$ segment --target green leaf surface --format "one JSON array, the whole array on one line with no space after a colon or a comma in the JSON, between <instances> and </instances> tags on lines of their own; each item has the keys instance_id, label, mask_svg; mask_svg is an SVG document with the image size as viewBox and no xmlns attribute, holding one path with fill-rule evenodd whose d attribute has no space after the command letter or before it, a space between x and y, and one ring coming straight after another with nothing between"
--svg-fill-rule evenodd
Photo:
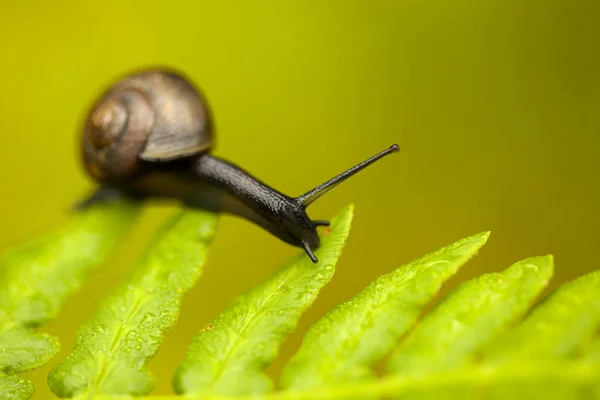
<instances>
[{"instance_id":1,"label":"green leaf surface","mask_svg":"<svg viewBox=\"0 0 600 400\"><path fill-rule=\"evenodd\" d=\"M435 295L443 283L450 277L485 244L490 233L486 232L462 240L416 260L392 272L377 279L366 287L363 291L348 301L336 307L316 323L305 336L302 346L283 371L281 382L284 388L296 390L322 386L356 382L373 378L370 367L381 360L388 351L395 345L396 341L414 325L422 309Z\"/></svg>"},{"instance_id":2,"label":"green leaf surface","mask_svg":"<svg viewBox=\"0 0 600 400\"><path fill-rule=\"evenodd\" d=\"M264 369L277 355L281 342L295 327L303 311L313 302L321 288L330 280L344 244L348 235L353 215L353 206L347 206L332 219L331 232L322 239L322 243L316 254L320 260L318 264L314 265L304 253L300 254L266 281L248 293L241 296L208 327L202 331L195 337L183 362L180 366L174 379L175 390L179 393L192 394L201 397L213 394L228 395L260 394L271 390L273 385L269 378L264 374Z\"/></svg>"},{"instance_id":3,"label":"green leaf surface","mask_svg":"<svg viewBox=\"0 0 600 400\"><path fill-rule=\"evenodd\" d=\"M452 292L435 310L425 317L395 351L388 364L388 372L400 374L416 374L432 371L456 368L471 360L478 349L505 330L507 326L524 315L533 301L550 280L553 270L552 256L529 258L517 263L501 273L487 274L464 283Z\"/></svg>"},{"instance_id":4,"label":"green leaf surface","mask_svg":"<svg viewBox=\"0 0 600 400\"><path fill-rule=\"evenodd\" d=\"M37 333L33 328L55 318L70 295L81 287L90 270L101 264L127 232L137 214L138 206L131 202L111 205L97 206L76 214L59 230L47 236L25 245L8 251L0 262L0 371L13 373L25 371L42 366L58 352L59 345L56 339L46 334ZM31 383L20 377L12 375L1 375L0 398L27 398L33 391Z\"/></svg>"},{"instance_id":5,"label":"green leaf surface","mask_svg":"<svg viewBox=\"0 0 600 400\"><path fill-rule=\"evenodd\" d=\"M25 371L42 366L52 358L59 350L59 344L55 338L46 334L38 333L30 328L20 326L11 321L4 312L0 309L0 371L15 373Z\"/></svg>"},{"instance_id":6,"label":"green leaf surface","mask_svg":"<svg viewBox=\"0 0 600 400\"><path fill-rule=\"evenodd\" d=\"M503 400L528 399L562 399L566 400L581 399L589 400L597 397L590 396L600 377L600 369L594 366L577 362L543 363L528 363L506 364L495 366L466 366L451 370L418 375L385 377L377 381L357 382L350 381L343 385L324 387L301 391L283 392L264 397L265 400L325 400L359 398L371 396L378 398L385 396L394 396L401 399L417 399ZM191 398L188 400L200 400L200 398ZM562 389L556 393L556 388ZM499 388L505 389L499 392ZM533 389L534 393L529 392Z\"/></svg>"},{"instance_id":7,"label":"green leaf surface","mask_svg":"<svg viewBox=\"0 0 600 400\"><path fill-rule=\"evenodd\" d=\"M597 399L600 392L594 392L600 378L600 370L599 366L574 361L564 362L538 363L534 362L500 364L495 366L467 365L455 369L415 375L401 376L387 376L375 381L355 382L347 382L342 385L328 386L297 391L283 391L254 396L228 396L197 394L188 394L179 398L187 400L342 400L367 397L386 398L393 396L402 399L437 399L484 400L552 399L571 400L577 399L588 400ZM149 397L141 397L137 400L174 400L178 398L171 395L158 395ZM92 397L96 400L131 400L130 397L110 397L101 395ZM500 393L497 388L507 389Z\"/></svg>"},{"instance_id":8,"label":"green leaf surface","mask_svg":"<svg viewBox=\"0 0 600 400\"><path fill-rule=\"evenodd\" d=\"M26 400L30 398L34 392L34 388L31 382L17 375L11 375L0 372L0 399L5 400Z\"/></svg>"},{"instance_id":9,"label":"green leaf surface","mask_svg":"<svg viewBox=\"0 0 600 400\"><path fill-rule=\"evenodd\" d=\"M123 202L122 203L92 207L85 211L73 215L66 225L56 232L21 247L8 251L0 263L0 306L14 322L22 325L33 326L39 325L56 317L67 299L80 288L90 271L102 263L129 230L138 212L138 204Z\"/></svg>"},{"instance_id":10,"label":"green leaf surface","mask_svg":"<svg viewBox=\"0 0 600 400\"><path fill-rule=\"evenodd\" d=\"M485 358L490 362L506 362L510 360L550 360L577 356L582 349L588 347L600 325L600 271L596 271L566 284L559 288L548 298L534 309L528 317L516 328L509 332L489 347L485 354Z\"/></svg>"},{"instance_id":11,"label":"green leaf surface","mask_svg":"<svg viewBox=\"0 0 600 400\"><path fill-rule=\"evenodd\" d=\"M600 337L596 337L596 339L591 344L588 349L585 355L585 362L589 363L594 367L600 370ZM594 387L594 394L596 399L600 399L600 376Z\"/></svg>"},{"instance_id":12,"label":"green leaf surface","mask_svg":"<svg viewBox=\"0 0 600 400\"><path fill-rule=\"evenodd\" d=\"M93 317L79 332L73 352L50 373L48 382L52 390L60 397L70 397L81 394L133 395L149 393L153 387L153 380L146 368L147 363L156 352L165 331L173 325L177 318L182 297L195 283L200 275L206 258L207 248L216 230L217 218L215 214L193 210L184 210L172 219L156 237L139 264L124 283L105 299Z\"/></svg>"}]
</instances>

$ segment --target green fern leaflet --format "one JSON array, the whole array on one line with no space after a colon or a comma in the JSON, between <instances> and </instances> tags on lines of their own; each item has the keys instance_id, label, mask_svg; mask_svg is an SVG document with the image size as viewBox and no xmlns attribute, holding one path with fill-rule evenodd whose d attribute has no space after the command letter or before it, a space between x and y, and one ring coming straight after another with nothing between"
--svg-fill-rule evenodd
<instances>
[{"instance_id":1,"label":"green fern leaflet","mask_svg":"<svg viewBox=\"0 0 600 400\"><path fill-rule=\"evenodd\" d=\"M361 292L329 311L307 332L299 349L288 361L278 381L264 372L277 357L282 341L294 330L301 316L333 276L350 230L354 209L350 205L337 214L317 253L319 264L312 264L303 252L288 262L260 285L235 299L213 322L199 328L173 378L174 396L151 396L154 380L146 366L158 350L165 331L175 325L184 296L200 278L219 219L214 213L183 209L160 230L131 274L102 302L91 319L79 330L74 348L49 374L48 384L57 397L79 399L239 399L511 399L600 399L600 271L590 273L560 287L541 301L537 301L553 274L552 256L535 257L517 262L502 272L483 275L459 285L428 314L420 315L446 282L484 246L490 233L485 232L458 241L400 267L368 284ZM40 367L51 360L60 348L57 339L36 330L44 323L56 317L67 299L83 285L90 271L102 264L126 234L138 213L138 205L125 203L93 208L75 216L58 232L6 254L0 262L0 399L25 400L32 396L35 388L18 373Z\"/></svg>"}]
</instances>

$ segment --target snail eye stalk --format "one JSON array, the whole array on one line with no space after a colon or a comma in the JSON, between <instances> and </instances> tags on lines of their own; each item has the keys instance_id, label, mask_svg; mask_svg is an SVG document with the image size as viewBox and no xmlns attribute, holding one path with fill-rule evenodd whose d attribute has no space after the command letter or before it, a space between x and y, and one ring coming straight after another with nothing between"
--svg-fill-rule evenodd
<instances>
[{"instance_id":1,"label":"snail eye stalk","mask_svg":"<svg viewBox=\"0 0 600 400\"><path fill-rule=\"evenodd\" d=\"M315 227L321 226L325 226L326 227L330 226L330 222L326 220L314 220L312 222Z\"/></svg>"},{"instance_id":2,"label":"snail eye stalk","mask_svg":"<svg viewBox=\"0 0 600 400\"><path fill-rule=\"evenodd\" d=\"M305 251L313 263L317 263L318 261L317 257L314 254L307 241L302 241L302 245Z\"/></svg>"},{"instance_id":3,"label":"snail eye stalk","mask_svg":"<svg viewBox=\"0 0 600 400\"><path fill-rule=\"evenodd\" d=\"M305 208L306 208L316 200L340 183L379 160L388 155L399 151L399 147L397 144L393 144L392 146L366 160L354 166L329 180L302 195L296 198L297 201Z\"/></svg>"}]
</instances>

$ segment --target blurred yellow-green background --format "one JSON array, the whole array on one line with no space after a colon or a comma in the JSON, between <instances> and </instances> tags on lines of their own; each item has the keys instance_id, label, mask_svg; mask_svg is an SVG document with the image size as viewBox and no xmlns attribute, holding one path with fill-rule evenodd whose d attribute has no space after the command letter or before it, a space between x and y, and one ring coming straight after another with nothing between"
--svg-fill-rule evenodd
<instances>
[{"instance_id":1,"label":"blurred yellow-green background","mask_svg":"<svg viewBox=\"0 0 600 400\"><path fill-rule=\"evenodd\" d=\"M77 145L78 129L87 106L108 83L133 69L163 64L186 72L205 91L215 114L218 138L217 155L230 159L283 192L295 196L396 141L402 151L351 179L309 208L312 218L327 218L346 203L355 202L357 212L352 234L333 281L303 318L297 332L289 338L271 372L277 376L283 361L297 348L302 334L324 311L355 293L372 279L413 258L462 237L491 229L491 240L444 290L471 276L504 268L524 257L552 253L556 258L555 285L599 267L597 248L600 237L600 45L600 2L592 0L444 0L432 2L413 0L341 1L109 1L95 2L4 2L0 14L0 126L1 250L52 229L68 218L68 207L94 186L81 170ZM203 279L185 301L179 324L171 331L150 367L157 379L156 393L170 393L170 378L194 333L214 318L236 295L253 287L297 251L243 220L224 216ZM150 205L130 236L108 265L92 276L83 291L70 300L60 318L44 329L62 340L62 353L48 366L27 375L35 381L39 400L51 395L45 384L47 371L71 350L77 327L87 320L102 297L127 273L156 229L175 207Z\"/></svg>"}]
</instances>

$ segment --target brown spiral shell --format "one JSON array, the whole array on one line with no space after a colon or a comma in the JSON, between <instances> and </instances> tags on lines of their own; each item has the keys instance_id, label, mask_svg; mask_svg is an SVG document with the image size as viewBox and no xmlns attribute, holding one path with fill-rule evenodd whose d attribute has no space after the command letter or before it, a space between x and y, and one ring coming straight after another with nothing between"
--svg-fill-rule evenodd
<instances>
[{"instance_id":1,"label":"brown spiral shell","mask_svg":"<svg viewBox=\"0 0 600 400\"><path fill-rule=\"evenodd\" d=\"M124 179L135 175L141 161L161 162L194 155L212 148L213 142L213 135L209 112L201 95L184 77L173 72L161 70L150 70L131 75L119 81L101 96L89 113L83 133L82 143L84 163L89 173L96 179L100 181Z\"/></svg>"}]
</instances>

